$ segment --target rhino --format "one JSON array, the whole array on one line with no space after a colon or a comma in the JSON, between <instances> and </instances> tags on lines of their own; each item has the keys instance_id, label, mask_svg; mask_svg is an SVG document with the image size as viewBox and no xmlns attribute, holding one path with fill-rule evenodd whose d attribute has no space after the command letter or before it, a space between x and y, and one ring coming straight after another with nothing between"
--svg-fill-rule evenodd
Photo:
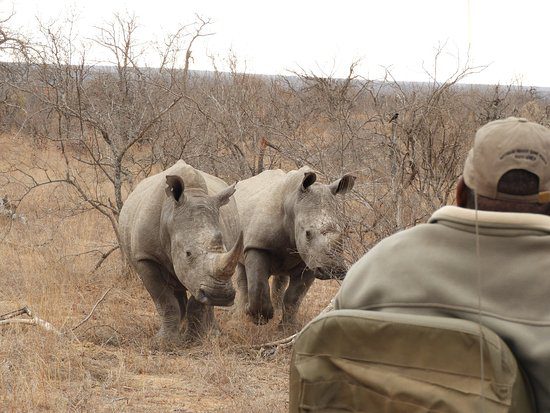
<instances>
[{"instance_id":1,"label":"rhino","mask_svg":"<svg viewBox=\"0 0 550 413\"><path fill-rule=\"evenodd\" d=\"M243 236L239 232L238 214L235 201L232 197L235 191L235 184L229 186L222 180L194 168L180 160L169 168L140 182L130 194L122 207L119 218L119 227L121 246L130 263L136 271L153 300L161 319L161 326L157 335L161 340L192 342L212 329L217 329L212 306L232 306L236 294L231 279L243 249ZM187 318L187 328L182 336L180 332L184 318Z\"/></svg>"},{"instance_id":2,"label":"rhino","mask_svg":"<svg viewBox=\"0 0 550 413\"><path fill-rule=\"evenodd\" d=\"M269 278L273 274L273 300L277 306L282 304L282 326L295 327L295 317L301 301L315 279L343 279L347 270L343 262L342 231L336 196L347 193L353 188L356 177L347 173L330 184L317 183L317 174L308 166L285 173L281 170L267 170L253 177L237 183L235 194L244 241L244 254L237 267L237 281L240 299L239 306L256 324L263 324L273 317L274 310L270 291Z\"/></svg>"}]
</instances>

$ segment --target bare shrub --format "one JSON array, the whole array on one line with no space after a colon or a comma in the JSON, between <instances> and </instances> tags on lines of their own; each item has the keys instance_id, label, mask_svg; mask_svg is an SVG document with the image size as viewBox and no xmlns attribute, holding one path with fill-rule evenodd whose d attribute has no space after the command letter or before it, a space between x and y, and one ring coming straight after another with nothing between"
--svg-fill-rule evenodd
<instances>
[{"instance_id":1,"label":"bare shrub","mask_svg":"<svg viewBox=\"0 0 550 413\"><path fill-rule=\"evenodd\" d=\"M76 45L71 21L60 24L40 25L43 42L34 46L33 53L26 55L25 69L29 75L12 84L13 89L29 98L22 110L34 112L26 126L35 134L42 134L44 138L57 142L64 159L62 166L52 169L45 158L35 163L33 173L14 162L8 172L24 188L19 202L35 188L53 184L65 184L70 185L79 209L95 209L108 219L117 241L118 237L117 218L127 192L137 180L149 175L156 163L152 149L159 136L159 128L167 114L176 107L185 96L191 45L202 33L208 22L201 19L194 28L186 49L181 47L185 39L185 26L167 38L165 49L161 50L161 67L149 68L142 63L144 45L138 44L135 38L138 25L134 17L115 15L112 22L100 28L94 44L109 55L114 66L92 66L86 60L86 45ZM183 71L176 70L176 63L182 53L185 57ZM43 129L31 127L42 120Z\"/></svg>"}]
</instances>

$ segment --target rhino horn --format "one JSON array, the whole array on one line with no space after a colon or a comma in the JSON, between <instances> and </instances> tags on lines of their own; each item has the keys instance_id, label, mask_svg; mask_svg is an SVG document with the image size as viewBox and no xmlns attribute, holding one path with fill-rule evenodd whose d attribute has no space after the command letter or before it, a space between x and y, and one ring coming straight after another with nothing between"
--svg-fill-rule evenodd
<instances>
[{"instance_id":1,"label":"rhino horn","mask_svg":"<svg viewBox=\"0 0 550 413\"><path fill-rule=\"evenodd\" d=\"M243 251L243 233L241 232L237 241L231 250L225 253L219 254L218 258L216 262L216 271L215 275L218 277L230 277L233 275L236 266Z\"/></svg>"}]
</instances>

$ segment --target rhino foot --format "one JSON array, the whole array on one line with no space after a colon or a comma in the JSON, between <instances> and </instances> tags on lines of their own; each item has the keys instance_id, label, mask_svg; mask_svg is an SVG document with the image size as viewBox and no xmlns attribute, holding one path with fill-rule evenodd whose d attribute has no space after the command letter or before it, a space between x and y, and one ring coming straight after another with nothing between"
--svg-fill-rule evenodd
<instances>
[{"instance_id":1,"label":"rhino foot","mask_svg":"<svg viewBox=\"0 0 550 413\"><path fill-rule=\"evenodd\" d=\"M218 337L221 335L221 331L215 319L212 324L204 326L192 325L187 327L181 339L185 346L194 346L200 344L205 338L210 337Z\"/></svg>"},{"instance_id":2,"label":"rhino foot","mask_svg":"<svg viewBox=\"0 0 550 413\"><path fill-rule=\"evenodd\" d=\"M177 352L184 349L197 346L201 344L204 337L196 333L189 332L185 332L177 335L165 335L157 334L153 339L152 346L154 349L166 352Z\"/></svg>"},{"instance_id":3,"label":"rhino foot","mask_svg":"<svg viewBox=\"0 0 550 413\"><path fill-rule=\"evenodd\" d=\"M202 343L203 337L193 333L189 333L185 332L182 336L181 341L181 345L186 348L199 346Z\"/></svg>"},{"instance_id":4,"label":"rhino foot","mask_svg":"<svg viewBox=\"0 0 550 413\"><path fill-rule=\"evenodd\" d=\"M152 347L155 349L165 351L172 351L176 349L181 348L183 343L181 334L177 333L167 333L161 330L153 337L152 342Z\"/></svg>"},{"instance_id":5,"label":"rhino foot","mask_svg":"<svg viewBox=\"0 0 550 413\"><path fill-rule=\"evenodd\" d=\"M246 306L246 313L253 322L258 325L262 325L266 324L269 320L273 318L274 314L273 305L265 306L258 310L253 309L248 303Z\"/></svg>"}]
</instances>

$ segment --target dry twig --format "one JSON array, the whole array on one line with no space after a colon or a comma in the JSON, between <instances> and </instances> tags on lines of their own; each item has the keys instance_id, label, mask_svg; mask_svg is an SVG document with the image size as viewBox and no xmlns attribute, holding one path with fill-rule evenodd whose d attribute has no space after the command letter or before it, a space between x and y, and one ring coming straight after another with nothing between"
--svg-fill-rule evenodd
<instances>
[{"instance_id":1,"label":"dry twig","mask_svg":"<svg viewBox=\"0 0 550 413\"><path fill-rule=\"evenodd\" d=\"M26 306L22 308L5 314L0 316L0 325L13 324L23 324L36 325L50 332L54 332L56 335L60 336L63 334L58 330L50 323L34 315L32 311ZM14 318L20 315L26 315L30 317L30 319L22 318Z\"/></svg>"},{"instance_id":2,"label":"dry twig","mask_svg":"<svg viewBox=\"0 0 550 413\"><path fill-rule=\"evenodd\" d=\"M4 320L12 318L17 316L20 315L26 314L26 307L23 307L23 308L6 313L2 315L0 315L0 320Z\"/></svg>"},{"instance_id":3,"label":"dry twig","mask_svg":"<svg viewBox=\"0 0 550 413\"><path fill-rule=\"evenodd\" d=\"M301 331L288 337L267 343L262 344L251 347L260 351L260 356L265 358L274 356L278 351L279 349L284 348L290 347L293 345ZM319 314L320 315L324 314L334 309L334 303L335 297L333 297L330 302Z\"/></svg>"},{"instance_id":4,"label":"dry twig","mask_svg":"<svg viewBox=\"0 0 550 413\"><path fill-rule=\"evenodd\" d=\"M52 332L61 337L64 334L56 328L50 323L38 317L26 306L16 310L0 315L0 325L15 324L22 324L35 325L41 327L47 331ZM99 300L95 304L87 316L69 331L72 332L81 326L89 320L100 303L102 302L113 287L111 287L105 291ZM31 318L14 318L22 315L26 315Z\"/></svg>"},{"instance_id":5,"label":"dry twig","mask_svg":"<svg viewBox=\"0 0 550 413\"><path fill-rule=\"evenodd\" d=\"M71 331L74 331L90 319L93 313L99 304L104 300L107 295L112 289L114 287L110 287L108 290L107 289L98 301L97 301L93 307L90 312L84 319L71 329Z\"/></svg>"}]
</instances>

